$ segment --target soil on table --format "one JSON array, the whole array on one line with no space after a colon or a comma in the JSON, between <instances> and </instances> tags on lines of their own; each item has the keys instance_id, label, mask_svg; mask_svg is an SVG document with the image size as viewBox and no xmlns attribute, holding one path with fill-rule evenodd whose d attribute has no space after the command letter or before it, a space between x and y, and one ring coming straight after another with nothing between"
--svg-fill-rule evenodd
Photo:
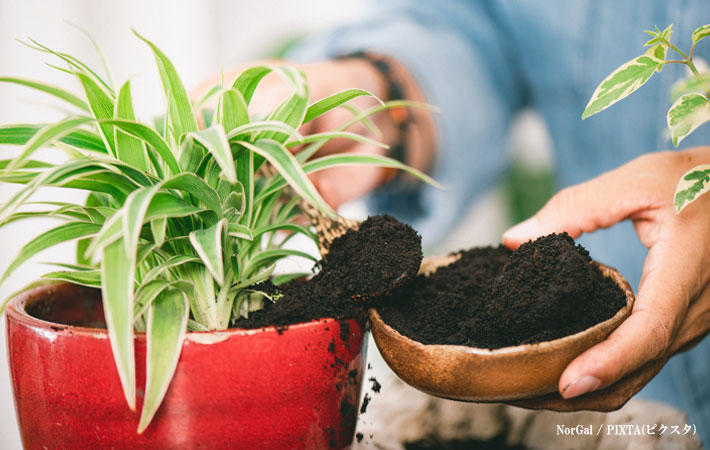
<instances>
[{"instance_id":1,"label":"soil on table","mask_svg":"<svg viewBox=\"0 0 710 450\"><path fill-rule=\"evenodd\" d=\"M526 447L518 444L514 445L507 445L504 436L499 436L487 441L473 439L465 440L442 441L426 439L414 442L406 443L405 450L526 450Z\"/></svg>"},{"instance_id":2,"label":"soil on table","mask_svg":"<svg viewBox=\"0 0 710 450\"><path fill-rule=\"evenodd\" d=\"M409 226L387 215L372 216L362 223L357 231L349 231L332 242L328 256L318 273L308 280L295 281L279 287L283 296L273 303L266 301L262 310L251 313L247 319L240 319L233 325L238 328L257 328L272 325L279 327L325 318L345 319L353 317L365 319L366 315L363 310L353 305L351 297L357 294L367 294L384 290L388 287L404 272L416 273L422 258L420 236ZM258 287L267 291L274 289L267 284Z\"/></svg>"},{"instance_id":3,"label":"soil on table","mask_svg":"<svg viewBox=\"0 0 710 450\"><path fill-rule=\"evenodd\" d=\"M419 275L411 283L384 299L378 309L383 320L401 333L424 344L451 344L493 349L510 346L547 341L573 334L613 317L626 303L625 293L610 279L605 277L591 262L590 254L565 233L549 235L524 244L517 250L512 252L503 246L480 248L463 251L459 260L427 276Z\"/></svg>"}]
</instances>

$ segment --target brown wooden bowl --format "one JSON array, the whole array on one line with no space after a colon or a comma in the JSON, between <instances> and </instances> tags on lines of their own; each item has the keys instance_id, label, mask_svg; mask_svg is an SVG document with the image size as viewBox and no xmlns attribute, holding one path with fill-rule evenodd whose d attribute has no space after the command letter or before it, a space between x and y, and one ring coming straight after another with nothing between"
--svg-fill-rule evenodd
<instances>
[{"instance_id":1,"label":"brown wooden bowl","mask_svg":"<svg viewBox=\"0 0 710 450\"><path fill-rule=\"evenodd\" d=\"M627 304L611 318L592 327L572 335L546 342L508 347L492 350L456 345L426 345L408 338L384 323L376 309L370 309L371 330L377 347L390 368L406 383L428 394L450 399L477 402L513 401L537 397L557 391L558 380L566 366L575 358L589 348L601 342L629 316L635 297L629 284L618 271L595 261L595 265L601 270L604 276L613 279L626 293ZM429 274L438 268L454 262L459 257L450 255L425 258L419 273Z\"/></svg>"}]
</instances>

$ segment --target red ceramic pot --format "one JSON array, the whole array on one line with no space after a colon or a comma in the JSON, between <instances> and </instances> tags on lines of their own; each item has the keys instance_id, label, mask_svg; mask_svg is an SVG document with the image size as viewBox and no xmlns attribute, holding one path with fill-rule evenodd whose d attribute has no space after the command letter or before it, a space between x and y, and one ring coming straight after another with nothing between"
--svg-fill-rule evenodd
<instances>
[{"instance_id":1,"label":"red ceramic pot","mask_svg":"<svg viewBox=\"0 0 710 450\"><path fill-rule=\"evenodd\" d=\"M105 329L87 327L101 325L103 320L99 293L95 290L67 284L54 284L29 291L12 300L6 312L9 359L15 402L23 444L26 449L151 448L183 449L232 448L317 449L346 447L352 443L366 350L365 326L354 319L339 321L329 319L294 325L280 332L273 327L251 330L230 330L219 332L192 332L186 337L176 372L162 405L147 430L140 436L136 432L140 413L130 411L124 399ZM137 334L135 342L138 387L145 386L145 335ZM138 389L138 412L141 406L143 392Z\"/></svg>"}]
</instances>

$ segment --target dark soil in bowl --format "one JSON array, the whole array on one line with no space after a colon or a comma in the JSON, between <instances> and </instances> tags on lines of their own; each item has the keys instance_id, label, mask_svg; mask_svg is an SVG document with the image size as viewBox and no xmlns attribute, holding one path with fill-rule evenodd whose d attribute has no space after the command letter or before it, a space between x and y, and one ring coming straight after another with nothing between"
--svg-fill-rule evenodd
<instances>
[{"instance_id":1,"label":"dark soil in bowl","mask_svg":"<svg viewBox=\"0 0 710 450\"><path fill-rule=\"evenodd\" d=\"M239 328L255 328L272 325L279 327L324 318L336 318L365 317L364 311L352 304L351 297L385 290L407 271L417 272L422 258L420 236L410 227L387 215L372 216L362 223L357 231L349 231L332 242L327 260L318 273L308 280L295 281L280 287L283 296L275 302L266 302L263 309L250 314L248 319L240 319L233 325ZM261 286L262 289L271 290L270 286Z\"/></svg>"},{"instance_id":2,"label":"dark soil in bowl","mask_svg":"<svg viewBox=\"0 0 710 450\"><path fill-rule=\"evenodd\" d=\"M429 276L419 275L413 281L384 299L378 310L384 322L406 336L425 344L450 344L492 349L551 340L577 333L614 316L626 303L625 294L611 279L607 278L593 265L588 252L565 233L549 235L523 245L517 250L512 252L504 247L479 248L463 251L459 260L438 270Z\"/></svg>"}]
</instances>

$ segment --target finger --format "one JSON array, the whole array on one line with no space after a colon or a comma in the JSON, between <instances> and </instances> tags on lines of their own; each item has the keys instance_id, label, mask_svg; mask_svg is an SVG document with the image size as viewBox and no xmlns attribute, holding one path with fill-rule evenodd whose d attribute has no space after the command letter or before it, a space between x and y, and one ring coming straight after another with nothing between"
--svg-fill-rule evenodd
<instances>
[{"instance_id":1,"label":"finger","mask_svg":"<svg viewBox=\"0 0 710 450\"><path fill-rule=\"evenodd\" d=\"M651 249L645 263L639 290L632 313L606 340L588 350L569 364L559 381L559 390L563 397L572 398L610 385L648 362L665 356L687 312L690 299L697 296L697 272L688 268L688 261L703 261L702 255L696 254L702 246L676 241L672 243L659 242Z\"/></svg>"},{"instance_id":2,"label":"finger","mask_svg":"<svg viewBox=\"0 0 710 450\"><path fill-rule=\"evenodd\" d=\"M550 233L566 231L575 238L585 232L590 232L602 228L606 228L635 214L653 208L655 199L667 200L673 197L665 186L669 183L660 183L658 169L652 163L659 158L659 153L640 158L591 180L562 190L550 199L545 206L532 217L506 231L503 235L503 244L513 249L525 242Z\"/></svg>"},{"instance_id":3,"label":"finger","mask_svg":"<svg viewBox=\"0 0 710 450\"><path fill-rule=\"evenodd\" d=\"M628 375L617 383L604 389L570 399L564 399L558 392L539 398L514 402L510 402L512 405L528 409L544 409L565 412L585 410L603 411L607 412L619 409L632 397L637 393L660 371L667 361L665 358L647 363L634 373Z\"/></svg>"}]
</instances>

